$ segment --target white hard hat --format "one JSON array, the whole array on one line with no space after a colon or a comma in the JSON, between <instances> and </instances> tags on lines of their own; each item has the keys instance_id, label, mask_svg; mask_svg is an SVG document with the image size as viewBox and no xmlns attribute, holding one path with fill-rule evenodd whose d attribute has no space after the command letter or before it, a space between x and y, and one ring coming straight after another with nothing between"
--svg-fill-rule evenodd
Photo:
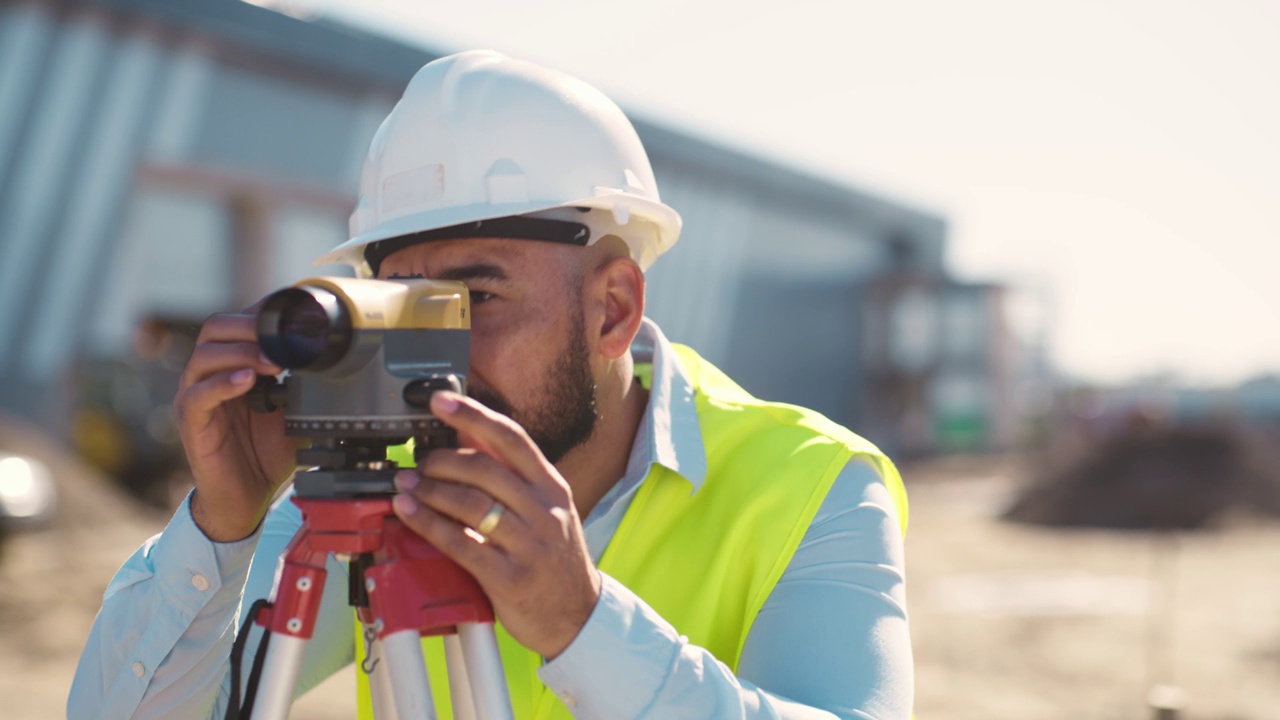
<instances>
[{"instance_id":1,"label":"white hard hat","mask_svg":"<svg viewBox=\"0 0 1280 720\"><path fill-rule=\"evenodd\" d=\"M436 60L420 69L375 135L362 170L358 203L350 219L351 238L315 262L319 264L346 263L368 276L389 250L430 239L480 236L519 237L589 245L613 233L628 244L633 258L645 269L676 242L682 224L678 213L661 202L649 161L634 129L617 105L587 83L566 74L489 51L467 51Z\"/></svg>"}]
</instances>

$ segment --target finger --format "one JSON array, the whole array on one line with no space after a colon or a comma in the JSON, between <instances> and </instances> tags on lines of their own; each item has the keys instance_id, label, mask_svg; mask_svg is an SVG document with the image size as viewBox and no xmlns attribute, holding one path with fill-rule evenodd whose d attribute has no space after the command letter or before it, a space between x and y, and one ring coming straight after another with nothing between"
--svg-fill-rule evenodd
<instances>
[{"instance_id":1,"label":"finger","mask_svg":"<svg viewBox=\"0 0 1280 720\"><path fill-rule=\"evenodd\" d=\"M270 295L263 297L256 302L236 312L215 313L206 319L197 338L197 342L204 340L238 340L256 337L256 330L257 318L261 309Z\"/></svg>"},{"instance_id":2,"label":"finger","mask_svg":"<svg viewBox=\"0 0 1280 720\"><path fill-rule=\"evenodd\" d=\"M519 477L505 465L491 456L472 448L432 450L419 465L416 472L407 472L403 482L410 483L414 477L422 477L476 488L521 515L546 511L550 504L547 499L526 481ZM424 483L424 491L429 492L431 485Z\"/></svg>"},{"instance_id":3,"label":"finger","mask_svg":"<svg viewBox=\"0 0 1280 720\"><path fill-rule=\"evenodd\" d=\"M410 472L397 475L396 484L399 489L423 505L477 531L482 522L496 507L500 507L497 524L484 533L488 540L504 547L511 547L517 539L528 536L528 526L518 512L505 503L474 487L428 478L417 478L417 483L406 483L403 479L414 478L414 474Z\"/></svg>"},{"instance_id":4,"label":"finger","mask_svg":"<svg viewBox=\"0 0 1280 720\"><path fill-rule=\"evenodd\" d=\"M220 313L210 316L202 326L196 340L197 344L208 342L254 341L257 336L256 324L257 320L256 305L252 312L246 311L238 313Z\"/></svg>"},{"instance_id":5,"label":"finger","mask_svg":"<svg viewBox=\"0 0 1280 720\"><path fill-rule=\"evenodd\" d=\"M546 488L554 484L552 467L521 426L511 419L494 411L467 397L448 391L438 391L431 397L431 411L437 418L469 437L478 449L491 455L511 468L516 474L534 484Z\"/></svg>"},{"instance_id":6,"label":"finger","mask_svg":"<svg viewBox=\"0 0 1280 720\"><path fill-rule=\"evenodd\" d=\"M410 495L402 493L396 496L392 503L395 514L405 525L464 568L484 584L487 578L492 582L496 574L508 560L503 550L493 543L482 542L468 533L469 528L456 520L418 502Z\"/></svg>"},{"instance_id":7,"label":"finger","mask_svg":"<svg viewBox=\"0 0 1280 720\"><path fill-rule=\"evenodd\" d=\"M180 429L188 428L197 432L209 425L213 418L215 411L224 403L242 396L254 385L256 374L251 368L241 368L213 374L205 379L179 391L175 398L174 407L175 419Z\"/></svg>"},{"instance_id":8,"label":"finger","mask_svg":"<svg viewBox=\"0 0 1280 720\"><path fill-rule=\"evenodd\" d=\"M184 388L199 382L217 372L231 371L243 368L249 368L263 375L275 375L283 370L265 357L256 343L250 342L209 342L197 346L186 366L180 379L179 387Z\"/></svg>"}]
</instances>

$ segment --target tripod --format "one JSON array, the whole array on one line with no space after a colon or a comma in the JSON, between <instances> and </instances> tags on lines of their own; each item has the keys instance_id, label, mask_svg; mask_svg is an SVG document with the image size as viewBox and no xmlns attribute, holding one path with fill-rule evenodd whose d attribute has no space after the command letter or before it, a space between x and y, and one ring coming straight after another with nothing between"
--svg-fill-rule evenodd
<instances>
[{"instance_id":1,"label":"tripod","mask_svg":"<svg viewBox=\"0 0 1280 720\"><path fill-rule=\"evenodd\" d=\"M251 610L249 619L266 628L246 695L245 708L239 708L239 672L232 671L232 706L255 720L282 720L287 717L306 645L313 633L326 576L325 562L330 552L350 562L350 601L357 609L370 647L362 670L368 673L375 715L384 720L435 720L436 715L419 637L443 634L454 717L460 720L511 720L512 712L494 629L492 607L473 577L400 522L391 509L393 463L363 462L349 469L321 469L298 473L293 501L302 511L303 523L283 555L269 603ZM298 453L314 459L317 452L347 456L342 441L328 441Z\"/></svg>"}]
</instances>

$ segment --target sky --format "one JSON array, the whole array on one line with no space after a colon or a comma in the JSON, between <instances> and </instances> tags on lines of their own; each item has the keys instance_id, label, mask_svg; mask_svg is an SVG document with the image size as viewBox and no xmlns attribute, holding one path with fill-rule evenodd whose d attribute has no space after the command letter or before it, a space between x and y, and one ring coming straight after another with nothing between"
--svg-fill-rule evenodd
<instances>
[{"instance_id":1,"label":"sky","mask_svg":"<svg viewBox=\"0 0 1280 720\"><path fill-rule=\"evenodd\" d=\"M1049 299L1048 345L1058 368L1073 376L1110 383L1170 372L1189 383L1221 384L1280 369L1280 1L1210 2L967 0L840 1L654 0L627 3L575 0L436 2L413 0L291 0L289 7L340 19L441 52L486 47L569 71L600 87L630 113L748 153L784 162L838 183L869 190L946 216L950 226L949 266L962 279L1004 281Z\"/></svg>"}]
</instances>

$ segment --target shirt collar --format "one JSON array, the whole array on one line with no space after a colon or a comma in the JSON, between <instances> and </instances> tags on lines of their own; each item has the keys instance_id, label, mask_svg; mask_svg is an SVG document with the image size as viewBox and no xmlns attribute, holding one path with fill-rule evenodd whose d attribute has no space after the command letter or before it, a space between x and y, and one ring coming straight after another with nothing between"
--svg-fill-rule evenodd
<instances>
[{"instance_id":1,"label":"shirt collar","mask_svg":"<svg viewBox=\"0 0 1280 720\"><path fill-rule=\"evenodd\" d=\"M688 373L670 343L657 325L650 318L644 318L631 348L633 359L636 364L651 363L652 377L646 414L633 445L630 466L640 461L646 469L653 463L659 464L687 479L696 493L703 484L707 471L707 461L695 401L696 393Z\"/></svg>"}]
</instances>

